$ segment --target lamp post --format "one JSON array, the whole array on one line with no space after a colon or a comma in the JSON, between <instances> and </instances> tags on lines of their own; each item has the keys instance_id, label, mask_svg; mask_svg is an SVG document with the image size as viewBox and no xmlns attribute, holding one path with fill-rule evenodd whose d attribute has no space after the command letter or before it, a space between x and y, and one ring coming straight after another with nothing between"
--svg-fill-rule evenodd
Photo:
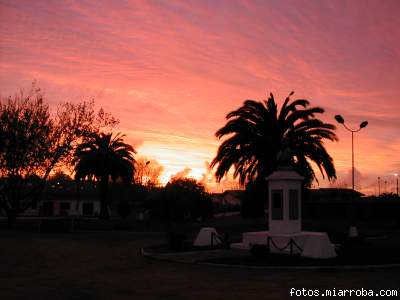
<instances>
[{"instance_id":1,"label":"lamp post","mask_svg":"<svg viewBox=\"0 0 400 300\"><path fill-rule=\"evenodd\" d=\"M352 142L352 189L355 190L354 175L354 133L358 132L363 128L365 128L368 124L367 120L360 123L360 127L356 130L353 130L346 126L344 119L341 115L335 115L335 118L338 123L342 124L344 128L351 132Z\"/></svg>"},{"instance_id":2,"label":"lamp post","mask_svg":"<svg viewBox=\"0 0 400 300\"><path fill-rule=\"evenodd\" d=\"M384 184L384 193L387 194L388 193L387 188L387 182L385 179Z\"/></svg>"},{"instance_id":3,"label":"lamp post","mask_svg":"<svg viewBox=\"0 0 400 300\"><path fill-rule=\"evenodd\" d=\"M399 196L399 186L398 173L395 173L394 175L396 179L396 192L398 198Z\"/></svg>"},{"instance_id":4,"label":"lamp post","mask_svg":"<svg viewBox=\"0 0 400 300\"><path fill-rule=\"evenodd\" d=\"M353 198L354 197L355 185L354 164L354 133L358 132L362 129L366 127L369 123L366 121L362 121L359 126L359 128L355 130L351 129L347 126L346 126L344 118L340 115L335 115L335 119L339 124L343 125L344 128L350 132L351 132L352 154L352 188L353 192L351 197L352 207L352 218L351 223L352 223L349 231L349 235L350 237L354 237L358 236L358 232L356 227L354 223L355 223L354 201Z\"/></svg>"},{"instance_id":5,"label":"lamp post","mask_svg":"<svg viewBox=\"0 0 400 300\"><path fill-rule=\"evenodd\" d=\"M378 196L379 198L381 194L380 191L380 177L378 177Z\"/></svg>"},{"instance_id":6,"label":"lamp post","mask_svg":"<svg viewBox=\"0 0 400 300\"><path fill-rule=\"evenodd\" d=\"M147 161L145 165L146 170L148 166L151 162L151 161ZM147 174L147 177L146 174L144 175L148 178L145 179L147 179L146 184L147 186L149 181L149 175Z\"/></svg>"}]
</instances>

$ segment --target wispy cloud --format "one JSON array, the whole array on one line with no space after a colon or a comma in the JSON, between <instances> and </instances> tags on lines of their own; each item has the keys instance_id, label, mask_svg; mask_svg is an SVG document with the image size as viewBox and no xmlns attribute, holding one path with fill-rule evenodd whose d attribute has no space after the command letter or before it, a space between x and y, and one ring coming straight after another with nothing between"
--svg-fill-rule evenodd
<instances>
[{"instance_id":1,"label":"wispy cloud","mask_svg":"<svg viewBox=\"0 0 400 300\"><path fill-rule=\"evenodd\" d=\"M326 108L325 120L331 120L335 113L346 114L346 121L357 125L360 120L368 119L371 125L357 136L357 154L360 172L366 176L371 172L385 173L399 167L397 156L399 143L397 130L400 107L398 84L400 76L400 40L394 37L400 36L400 7L397 1L275 1L264 2L242 1L119 1L23 1L6 0L0 2L0 88L3 95L29 85L35 78L52 103L68 99L95 98L97 103L113 113L121 120L121 127L142 152L151 151L161 156L159 160L171 165L170 175L189 166L196 175L204 173L204 162L213 158L217 145L213 133L223 125L226 113L238 107L246 99L263 99L271 90L280 99L293 89L296 96L310 99L312 104ZM329 145L341 175L349 166L347 146L349 137L345 131L339 130L340 143ZM181 151L187 156L182 160Z\"/></svg>"}]
</instances>

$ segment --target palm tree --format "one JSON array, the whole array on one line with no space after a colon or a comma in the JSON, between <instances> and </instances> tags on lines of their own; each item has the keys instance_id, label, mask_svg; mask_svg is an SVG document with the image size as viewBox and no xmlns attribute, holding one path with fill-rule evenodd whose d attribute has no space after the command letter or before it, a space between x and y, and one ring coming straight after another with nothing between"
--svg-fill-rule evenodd
<instances>
[{"instance_id":1,"label":"palm tree","mask_svg":"<svg viewBox=\"0 0 400 300\"><path fill-rule=\"evenodd\" d=\"M100 218L105 219L109 218L108 205L108 185L110 177L115 182L117 178L121 178L126 182L131 182L134 171L134 163L135 161L133 156L136 152L133 147L123 142L124 135L118 133L113 138L112 133L93 134L89 140L79 145L76 150L73 161L76 180L80 181L86 178L90 179L95 178L100 181L100 195L101 199Z\"/></svg>"},{"instance_id":2,"label":"palm tree","mask_svg":"<svg viewBox=\"0 0 400 300\"><path fill-rule=\"evenodd\" d=\"M327 176L329 180L336 178L336 174L333 161L324 146L324 139L333 141L337 140L334 125L325 123L315 117L316 114L320 114L325 111L319 107L309 108L309 101L300 99L292 101L290 99L294 92L290 92L279 111L272 92L267 101L260 102L252 100L246 100L240 108L227 114L227 124L216 132L216 138L227 137L219 147L216 155L211 164L212 168L217 166L215 175L219 182L234 166L234 178L238 176L241 184L257 181L259 182L276 170L280 161L279 156L287 156L287 163L306 178L309 184L316 177L311 164L313 162L319 169L323 177Z\"/></svg>"}]
</instances>

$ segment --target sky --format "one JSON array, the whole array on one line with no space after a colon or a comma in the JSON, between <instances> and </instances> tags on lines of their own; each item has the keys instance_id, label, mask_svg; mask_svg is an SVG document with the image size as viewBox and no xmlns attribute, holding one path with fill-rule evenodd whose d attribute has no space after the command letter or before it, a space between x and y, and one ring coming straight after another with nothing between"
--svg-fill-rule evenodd
<instances>
[{"instance_id":1,"label":"sky","mask_svg":"<svg viewBox=\"0 0 400 300\"><path fill-rule=\"evenodd\" d=\"M400 173L399 145L400 107L400 2L395 0L361 1L293 1L90 1L42 1L0 0L0 94L5 97L21 89L28 89L34 79L45 92L46 100L53 105L65 101L80 101L94 98L97 106L102 107L120 120L118 130L126 134L127 141L133 145L140 155L155 159L164 166L162 181L167 182L172 175L181 172L199 179L209 177L209 189L218 191L236 186L228 179L218 186L211 182L212 172L207 171L208 163L214 158L219 142L213 134L224 125L227 113L240 107L245 99L264 100L271 91L280 104L290 91L295 91L294 98L306 98L314 106L325 107L324 120L333 123L335 114L342 114L348 126L356 129L361 121L368 120L370 125L355 135L356 188L367 194L377 193L377 178L381 176L381 192L395 192L395 173ZM337 132L340 142L326 143L329 153L333 156L338 176L334 184L321 179L316 187L351 187L351 135L339 126Z\"/></svg>"}]
</instances>

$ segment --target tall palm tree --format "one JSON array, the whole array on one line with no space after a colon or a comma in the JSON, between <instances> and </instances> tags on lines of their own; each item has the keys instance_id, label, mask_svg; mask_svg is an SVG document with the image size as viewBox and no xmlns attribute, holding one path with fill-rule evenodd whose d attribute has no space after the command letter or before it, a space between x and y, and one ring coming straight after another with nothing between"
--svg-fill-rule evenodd
<instances>
[{"instance_id":1,"label":"tall palm tree","mask_svg":"<svg viewBox=\"0 0 400 300\"><path fill-rule=\"evenodd\" d=\"M86 178L95 178L100 181L100 195L101 199L100 218L105 219L109 218L109 214L108 209L109 205L108 200L108 185L110 178L115 182L117 178L121 178L127 182L131 182L134 171L134 163L135 161L133 156L136 152L131 145L124 143L123 138L125 136L118 133L113 138L112 133L95 134L87 141L79 145L76 150L73 161L75 174L75 179L80 181Z\"/></svg>"},{"instance_id":2,"label":"tall palm tree","mask_svg":"<svg viewBox=\"0 0 400 300\"><path fill-rule=\"evenodd\" d=\"M239 176L240 183L260 181L277 169L279 162L279 156L288 156L286 160L296 171L305 176L309 184L316 176L312 167L312 161L318 167L323 177L327 176L329 180L336 178L336 174L333 161L324 146L324 139L333 141L337 140L334 125L325 123L315 117L316 114L320 114L325 111L319 107L309 107L309 101L300 99L291 101L292 91L284 102L279 111L272 92L267 101L260 102L252 100L246 100L240 108L227 114L227 124L216 132L216 138L227 137L219 147L216 156L211 163L211 167L217 167L215 175L219 182L234 166L234 177Z\"/></svg>"}]
</instances>

